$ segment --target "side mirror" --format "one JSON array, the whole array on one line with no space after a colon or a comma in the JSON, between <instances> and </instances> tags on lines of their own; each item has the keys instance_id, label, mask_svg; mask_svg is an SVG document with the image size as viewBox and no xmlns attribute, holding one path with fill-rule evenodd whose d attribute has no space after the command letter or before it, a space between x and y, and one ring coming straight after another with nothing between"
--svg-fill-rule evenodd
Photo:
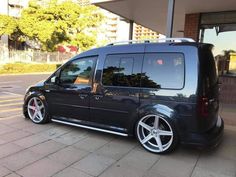
<instances>
[{"instance_id":1,"label":"side mirror","mask_svg":"<svg viewBox=\"0 0 236 177\"><path fill-rule=\"evenodd\" d=\"M58 85L59 83L59 77L57 76L53 76L50 80L50 82L55 84Z\"/></svg>"},{"instance_id":2,"label":"side mirror","mask_svg":"<svg viewBox=\"0 0 236 177\"><path fill-rule=\"evenodd\" d=\"M50 80L51 83L55 83L56 81L56 76L53 76Z\"/></svg>"},{"instance_id":3,"label":"side mirror","mask_svg":"<svg viewBox=\"0 0 236 177\"><path fill-rule=\"evenodd\" d=\"M60 75L61 69L58 69L55 74L51 79L51 83L53 83L57 85L59 85L60 81Z\"/></svg>"}]
</instances>

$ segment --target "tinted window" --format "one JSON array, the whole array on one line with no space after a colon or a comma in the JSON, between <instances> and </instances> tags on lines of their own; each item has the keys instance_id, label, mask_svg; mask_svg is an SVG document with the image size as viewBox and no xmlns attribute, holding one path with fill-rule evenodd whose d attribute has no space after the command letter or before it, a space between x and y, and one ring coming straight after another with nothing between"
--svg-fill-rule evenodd
<instances>
[{"instance_id":1,"label":"tinted window","mask_svg":"<svg viewBox=\"0 0 236 177\"><path fill-rule=\"evenodd\" d=\"M217 84L218 78L217 68L216 70L216 64L212 53L210 49L208 48L204 48L202 51L201 49L200 58L201 72L204 86L204 90L205 88L208 93L214 86L218 85Z\"/></svg>"},{"instance_id":2,"label":"tinted window","mask_svg":"<svg viewBox=\"0 0 236 177\"><path fill-rule=\"evenodd\" d=\"M90 58L78 59L73 61L65 66L61 71L60 78L60 83L63 84L77 84L75 85L87 84L91 83L91 80L93 73L96 61L96 57L92 57Z\"/></svg>"},{"instance_id":3,"label":"tinted window","mask_svg":"<svg viewBox=\"0 0 236 177\"><path fill-rule=\"evenodd\" d=\"M139 54L127 54L125 55L108 55L106 58L103 71L103 85L110 86L120 86L135 87L139 87L140 85L141 70L143 55Z\"/></svg>"},{"instance_id":4,"label":"tinted window","mask_svg":"<svg viewBox=\"0 0 236 177\"><path fill-rule=\"evenodd\" d=\"M148 54L145 54L144 59L142 75L142 82L141 80L142 87L153 88L159 88L176 89L180 89L183 87L184 83L184 58L183 54L177 53L152 53Z\"/></svg>"}]
</instances>

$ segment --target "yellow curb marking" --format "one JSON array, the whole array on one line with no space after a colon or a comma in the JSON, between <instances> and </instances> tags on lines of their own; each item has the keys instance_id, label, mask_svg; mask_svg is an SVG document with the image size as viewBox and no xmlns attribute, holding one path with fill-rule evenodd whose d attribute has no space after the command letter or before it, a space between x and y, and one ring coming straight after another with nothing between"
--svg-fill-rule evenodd
<instances>
[{"instance_id":1,"label":"yellow curb marking","mask_svg":"<svg viewBox=\"0 0 236 177\"><path fill-rule=\"evenodd\" d=\"M0 103L9 102L19 100L17 101L22 100L24 99L22 98L15 98L17 99L12 99L4 100L0 100Z\"/></svg>"},{"instance_id":2,"label":"yellow curb marking","mask_svg":"<svg viewBox=\"0 0 236 177\"><path fill-rule=\"evenodd\" d=\"M11 95L7 96L0 96L0 99L4 99L13 98L23 98L23 96L18 96Z\"/></svg>"},{"instance_id":3,"label":"yellow curb marking","mask_svg":"<svg viewBox=\"0 0 236 177\"><path fill-rule=\"evenodd\" d=\"M4 110L0 110L0 113L8 112L12 112L22 110L22 108L16 108L14 109L10 109Z\"/></svg>"},{"instance_id":4,"label":"yellow curb marking","mask_svg":"<svg viewBox=\"0 0 236 177\"><path fill-rule=\"evenodd\" d=\"M10 119L18 117L23 117L23 115L21 113L20 115L18 114L16 115L14 115L6 117L0 118L0 122L2 120Z\"/></svg>"},{"instance_id":5,"label":"yellow curb marking","mask_svg":"<svg viewBox=\"0 0 236 177\"><path fill-rule=\"evenodd\" d=\"M0 107L12 106L17 105L23 105L23 103L14 103L10 104L6 104L0 105Z\"/></svg>"}]
</instances>

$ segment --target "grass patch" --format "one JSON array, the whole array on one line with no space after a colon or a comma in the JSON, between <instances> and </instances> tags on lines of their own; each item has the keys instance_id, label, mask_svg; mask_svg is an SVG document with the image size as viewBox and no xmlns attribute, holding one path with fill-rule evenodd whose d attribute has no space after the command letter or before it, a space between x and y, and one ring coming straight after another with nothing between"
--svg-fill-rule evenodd
<instances>
[{"instance_id":1,"label":"grass patch","mask_svg":"<svg viewBox=\"0 0 236 177\"><path fill-rule=\"evenodd\" d=\"M40 64L18 63L7 63L9 64L5 64L1 66L0 67L0 74L15 74L32 73L51 72L55 71L57 69L57 65L59 64Z\"/></svg>"}]
</instances>

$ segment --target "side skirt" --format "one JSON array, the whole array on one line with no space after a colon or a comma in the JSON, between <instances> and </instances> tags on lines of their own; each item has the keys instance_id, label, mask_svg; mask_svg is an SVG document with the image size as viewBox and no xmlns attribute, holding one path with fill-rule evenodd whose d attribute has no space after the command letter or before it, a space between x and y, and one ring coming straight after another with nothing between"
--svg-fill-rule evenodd
<instances>
[{"instance_id":1,"label":"side skirt","mask_svg":"<svg viewBox=\"0 0 236 177\"><path fill-rule=\"evenodd\" d=\"M107 133L118 135L123 136L128 136L128 134L117 132L109 130L98 128L93 127L84 125L78 124L73 123L60 120L55 119L51 119L51 121L58 123L69 125L79 127L88 129L93 130L94 130Z\"/></svg>"}]
</instances>

